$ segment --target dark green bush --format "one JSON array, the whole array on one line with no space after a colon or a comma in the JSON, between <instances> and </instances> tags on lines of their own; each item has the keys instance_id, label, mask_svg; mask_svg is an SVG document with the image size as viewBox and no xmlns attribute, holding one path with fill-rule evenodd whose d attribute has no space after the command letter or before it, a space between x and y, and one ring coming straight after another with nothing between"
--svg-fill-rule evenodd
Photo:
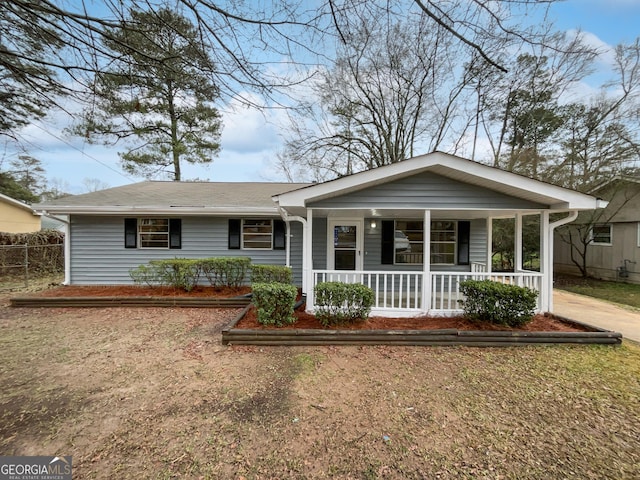
<instances>
[{"instance_id":1,"label":"dark green bush","mask_svg":"<svg viewBox=\"0 0 640 480\"><path fill-rule=\"evenodd\" d=\"M506 284L489 280L467 280L460 283L460 290L466 298L463 304L464 314L469 318L514 327L519 327L530 321L533 317L537 303L538 292L529 288Z\"/></svg>"},{"instance_id":2,"label":"dark green bush","mask_svg":"<svg viewBox=\"0 0 640 480\"><path fill-rule=\"evenodd\" d=\"M297 293L297 289L294 285L274 282L272 283L254 283L252 286L253 298L253 302L256 307L258 322L264 325L272 325L281 326L294 323L296 319L294 315L294 309Z\"/></svg>"},{"instance_id":3,"label":"dark green bush","mask_svg":"<svg viewBox=\"0 0 640 480\"><path fill-rule=\"evenodd\" d=\"M200 272L199 261L185 258L174 258L176 259L155 260L151 261L146 265L141 265L135 268L130 269L129 273L135 284L145 284L149 286L165 286L177 288L181 288L187 291L192 290L198 283Z\"/></svg>"},{"instance_id":4,"label":"dark green bush","mask_svg":"<svg viewBox=\"0 0 640 480\"><path fill-rule=\"evenodd\" d=\"M316 310L315 313L317 319L325 326L327 325L366 319L369 315L372 306L374 302L374 293L372 289L361 284L351 284L340 282L321 282L316 285L314 290Z\"/></svg>"},{"instance_id":5,"label":"dark green bush","mask_svg":"<svg viewBox=\"0 0 640 480\"><path fill-rule=\"evenodd\" d=\"M209 282L214 287L225 287L236 288L241 286L244 282L248 271L251 265L251 259L247 257L225 257L213 258L200 259L200 272Z\"/></svg>"},{"instance_id":6,"label":"dark green bush","mask_svg":"<svg viewBox=\"0 0 640 480\"><path fill-rule=\"evenodd\" d=\"M275 265L260 265L252 265L251 270L251 284L260 283L271 283L275 282L278 283L291 284L293 281L292 269L290 267Z\"/></svg>"}]
</instances>

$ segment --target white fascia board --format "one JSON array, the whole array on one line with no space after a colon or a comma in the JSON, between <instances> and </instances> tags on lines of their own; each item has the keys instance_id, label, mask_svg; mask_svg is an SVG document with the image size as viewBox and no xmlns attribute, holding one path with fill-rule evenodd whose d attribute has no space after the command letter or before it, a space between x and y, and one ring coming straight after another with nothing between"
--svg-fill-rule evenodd
<instances>
[{"instance_id":1,"label":"white fascia board","mask_svg":"<svg viewBox=\"0 0 640 480\"><path fill-rule=\"evenodd\" d=\"M598 199L590 195L536 180L527 177L477 163L473 162L466 162L463 172L485 179L494 185L494 189L500 191L500 186L504 185L504 193L514 195L510 192L516 189L525 192L533 192L538 195L556 200L551 206L553 210L557 204L564 204L562 208L575 209L590 209L597 208Z\"/></svg>"},{"instance_id":2,"label":"white fascia board","mask_svg":"<svg viewBox=\"0 0 640 480\"><path fill-rule=\"evenodd\" d=\"M275 205L272 207L263 207L259 208L249 207L201 207L197 208L191 207L152 207L148 206L132 207L116 207L112 206L106 207L57 206L42 209L42 213L47 214L99 215L166 215L173 216L177 215L194 216L200 215L209 216L224 216L228 217L235 216L279 216L278 210Z\"/></svg>"},{"instance_id":3,"label":"white fascia board","mask_svg":"<svg viewBox=\"0 0 640 480\"><path fill-rule=\"evenodd\" d=\"M35 215L38 215L36 211L29 205L21 201L15 199L6 195L0 193L0 199L9 204L27 211L29 211Z\"/></svg>"}]
</instances>

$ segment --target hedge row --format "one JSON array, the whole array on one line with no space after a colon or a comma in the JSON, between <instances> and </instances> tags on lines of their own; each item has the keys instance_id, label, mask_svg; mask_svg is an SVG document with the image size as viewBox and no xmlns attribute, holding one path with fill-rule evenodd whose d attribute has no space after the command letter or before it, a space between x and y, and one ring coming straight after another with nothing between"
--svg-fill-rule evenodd
<instances>
[{"instance_id":1,"label":"hedge row","mask_svg":"<svg viewBox=\"0 0 640 480\"><path fill-rule=\"evenodd\" d=\"M35 232L23 233L14 233L0 232L0 245L22 245L34 246L51 245L64 244L64 233L56 230L46 229Z\"/></svg>"},{"instance_id":2,"label":"hedge row","mask_svg":"<svg viewBox=\"0 0 640 480\"><path fill-rule=\"evenodd\" d=\"M146 264L130 269L129 273L135 284L151 286L164 286L184 289L189 292L204 279L213 287L223 287L236 288L244 284L247 277L251 271L251 283L278 281L284 283L292 283L292 271L290 267L270 265L252 265L249 257L212 257L201 259L193 259L179 258L159 260L153 260Z\"/></svg>"}]
</instances>

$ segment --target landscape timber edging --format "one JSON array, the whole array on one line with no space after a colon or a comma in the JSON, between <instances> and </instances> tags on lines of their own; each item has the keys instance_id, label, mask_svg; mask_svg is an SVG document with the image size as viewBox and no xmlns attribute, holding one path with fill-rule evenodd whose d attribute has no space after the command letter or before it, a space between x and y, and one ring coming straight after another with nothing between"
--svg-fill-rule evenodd
<instances>
[{"instance_id":1,"label":"landscape timber edging","mask_svg":"<svg viewBox=\"0 0 640 480\"><path fill-rule=\"evenodd\" d=\"M132 297L120 296L106 297L102 296L84 297L37 297L18 297L10 298L10 306L15 307L30 307L34 308L47 307L51 308L64 307L177 307L204 308L241 308L250 304L251 298L244 296L225 298L203 297L149 296L138 296Z\"/></svg>"},{"instance_id":2,"label":"landscape timber edging","mask_svg":"<svg viewBox=\"0 0 640 480\"><path fill-rule=\"evenodd\" d=\"M598 344L621 345L622 334L609 331L571 320L555 317L559 320L589 328L593 330L588 332L558 332L494 331L471 331L452 329L426 330L332 330L310 329L240 329L235 327L251 307L248 306L222 330L222 344L227 345L266 345L272 346L281 345L304 346L341 345L386 345L431 346L463 345L480 347L567 344Z\"/></svg>"}]
</instances>

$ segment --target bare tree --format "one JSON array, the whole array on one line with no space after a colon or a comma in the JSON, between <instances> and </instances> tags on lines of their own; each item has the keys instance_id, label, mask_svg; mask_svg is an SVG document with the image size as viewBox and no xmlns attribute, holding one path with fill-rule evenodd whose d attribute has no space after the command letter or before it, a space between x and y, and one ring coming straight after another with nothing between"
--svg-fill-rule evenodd
<instances>
[{"instance_id":1,"label":"bare tree","mask_svg":"<svg viewBox=\"0 0 640 480\"><path fill-rule=\"evenodd\" d=\"M351 0L323 0L312 7L296 0L275 0L271 2L216 2L209 0L174 0L170 6L180 7L197 26L200 42L209 49L218 68L214 73L214 81L220 87L221 101L241 98L248 104L254 104L248 91L257 92L276 102L282 102L287 88L300 82L315 71L319 63L328 64L327 46L346 39L357 21L352 12L365 8L375 16L383 13L397 20L419 11L429 17L432 29L445 31L450 40L473 49L481 60L494 69L504 69L495 51L487 47L484 40L488 35L522 41L539 42L537 35L521 20L534 10L539 11L555 0L500 0L492 2L481 0L404 0L399 2ZM168 5L162 0L121 0L60 2L53 0L11 0L0 2L0 100L12 94L15 107L13 120L1 126L0 133L5 134L56 104L61 93L73 94L90 85L93 77L118 57L105 45L122 23L129 9L152 10Z\"/></svg>"},{"instance_id":2,"label":"bare tree","mask_svg":"<svg viewBox=\"0 0 640 480\"><path fill-rule=\"evenodd\" d=\"M293 117L285 151L293 164L304 164L322 178L340 176L401 161L414 155L416 147L431 150L438 148L444 141L453 122L460 113L462 96L468 77L455 75L458 51L442 28L433 28L426 16L420 15L401 23L388 24L389 18L384 15L376 18L361 16L358 28L354 27L344 37L345 44L341 45L333 68L323 71L312 89L317 103L309 103L301 115Z\"/></svg>"},{"instance_id":3,"label":"bare tree","mask_svg":"<svg viewBox=\"0 0 640 480\"><path fill-rule=\"evenodd\" d=\"M88 193L106 189L110 187L109 184L97 178L93 178L85 177L82 182L85 192Z\"/></svg>"},{"instance_id":4,"label":"bare tree","mask_svg":"<svg viewBox=\"0 0 640 480\"><path fill-rule=\"evenodd\" d=\"M544 149L553 147L554 134L562 125L560 106L563 95L590 72L597 52L583 44L581 34L568 38L561 34L547 33L544 43L536 48L527 48L510 64L508 73L476 67L477 123L481 128L480 136L486 138L490 147L491 159L485 159L497 167L501 167L537 178L542 178L548 152Z\"/></svg>"}]
</instances>

